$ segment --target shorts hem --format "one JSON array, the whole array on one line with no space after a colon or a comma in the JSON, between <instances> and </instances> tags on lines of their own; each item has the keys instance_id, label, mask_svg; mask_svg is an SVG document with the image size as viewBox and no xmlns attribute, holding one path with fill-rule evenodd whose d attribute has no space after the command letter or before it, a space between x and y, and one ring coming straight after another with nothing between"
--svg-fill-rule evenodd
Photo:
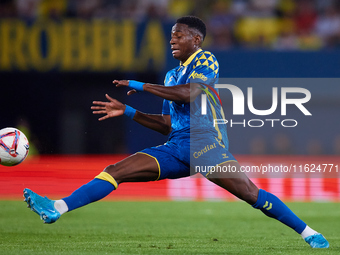
<instances>
[{"instance_id":1,"label":"shorts hem","mask_svg":"<svg viewBox=\"0 0 340 255\"><path fill-rule=\"evenodd\" d=\"M216 165L219 166L227 162L239 162L237 160L233 159L232 160L228 160L218 164ZM207 178L209 178L207 176L212 172L210 171L204 176Z\"/></svg>"}]
</instances>

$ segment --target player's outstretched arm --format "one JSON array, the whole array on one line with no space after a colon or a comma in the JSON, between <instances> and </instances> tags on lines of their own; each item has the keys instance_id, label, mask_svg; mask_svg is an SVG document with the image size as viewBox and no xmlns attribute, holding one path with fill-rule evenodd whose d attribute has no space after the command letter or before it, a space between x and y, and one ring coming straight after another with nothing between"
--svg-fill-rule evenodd
<instances>
[{"instance_id":1,"label":"player's outstretched arm","mask_svg":"<svg viewBox=\"0 0 340 255\"><path fill-rule=\"evenodd\" d=\"M99 121L105 120L109 118L120 116L125 114L138 123L146 127L161 133L165 135L169 134L171 131L171 119L169 115L146 114L141 112L137 111L131 107L122 103L106 94L105 95L108 100L108 102L97 101L93 101L93 106L90 108L93 110L93 114L104 114L104 116L99 118Z\"/></svg>"},{"instance_id":2,"label":"player's outstretched arm","mask_svg":"<svg viewBox=\"0 0 340 255\"><path fill-rule=\"evenodd\" d=\"M197 83L191 83L181 85L171 86L165 86L140 82L132 80L114 80L113 83L118 87L122 86L126 86L132 88L128 93L129 96L137 91L146 91L167 100L178 102L188 103L194 100L202 91L202 90L198 88L202 87Z\"/></svg>"},{"instance_id":3,"label":"player's outstretched arm","mask_svg":"<svg viewBox=\"0 0 340 255\"><path fill-rule=\"evenodd\" d=\"M148 114L140 112L141 111L136 111L136 113L133 119L135 121L144 126L160 133L164 135L168 135L171 131L171 119L170 115L152 114Z\"/></svg>"}]
</instances>

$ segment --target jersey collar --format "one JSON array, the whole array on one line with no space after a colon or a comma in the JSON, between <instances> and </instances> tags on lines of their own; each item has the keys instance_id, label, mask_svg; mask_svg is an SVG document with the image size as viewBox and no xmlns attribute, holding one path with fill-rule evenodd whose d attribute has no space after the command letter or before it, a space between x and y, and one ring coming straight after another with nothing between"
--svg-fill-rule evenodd
<instances>
[{"instance_id":1,"label":"jersey collar","mask_svg":"<svg viewBox=\"0 0 340 255\"><path fill-rule=\"evenodd\" d=\"M202 51L202 49L200 49L198 50L189 57L184 63L180 62L181 67L182 66L186 66L189 65L194 58L198 53Z\"/></svg>"}]
</instances>

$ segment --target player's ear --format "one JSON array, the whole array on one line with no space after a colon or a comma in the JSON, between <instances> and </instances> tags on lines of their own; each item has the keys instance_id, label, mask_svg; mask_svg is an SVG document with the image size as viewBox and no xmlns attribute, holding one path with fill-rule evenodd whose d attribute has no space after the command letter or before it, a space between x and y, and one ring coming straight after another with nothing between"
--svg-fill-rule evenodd
<instances>
[{"instance_id":1,"label":"player's ear","mask_svg":"<svg viewBox=\"0 0 340 255\"><path fill-rule=\"evenodd\" d=\"M198 34L197 33L194 37L194 44L200 46L201 46L202 42L203 42L202 37Z\"/></svg>"}]
</instances>

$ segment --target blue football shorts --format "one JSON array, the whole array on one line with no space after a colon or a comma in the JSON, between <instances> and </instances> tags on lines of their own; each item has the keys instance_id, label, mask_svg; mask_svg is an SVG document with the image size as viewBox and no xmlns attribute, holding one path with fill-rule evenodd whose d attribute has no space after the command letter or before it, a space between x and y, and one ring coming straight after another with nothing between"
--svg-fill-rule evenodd
<instances>
[{"instance_id":1,"label":"blue football shorts","mask_svg":"<svg viewBox=\"0 0 340 255\"><path fill-rule=\"evenodd\" d=\"M163 145L158 146L145 149L137 153L145 154L155 159L159 167L159 176L158 180L167 179L175 179L192 175L190 174L200 173L205 176L208 174L207 170L210 167L222 164L229 161L237 161L228 150L228 146L223 144L223 143L214 137L209 139L207 138L201 139L196 142L191 140L191 147L190 144L190 139L176 138L171 139Z\"/></svg>"}]
</instances>

